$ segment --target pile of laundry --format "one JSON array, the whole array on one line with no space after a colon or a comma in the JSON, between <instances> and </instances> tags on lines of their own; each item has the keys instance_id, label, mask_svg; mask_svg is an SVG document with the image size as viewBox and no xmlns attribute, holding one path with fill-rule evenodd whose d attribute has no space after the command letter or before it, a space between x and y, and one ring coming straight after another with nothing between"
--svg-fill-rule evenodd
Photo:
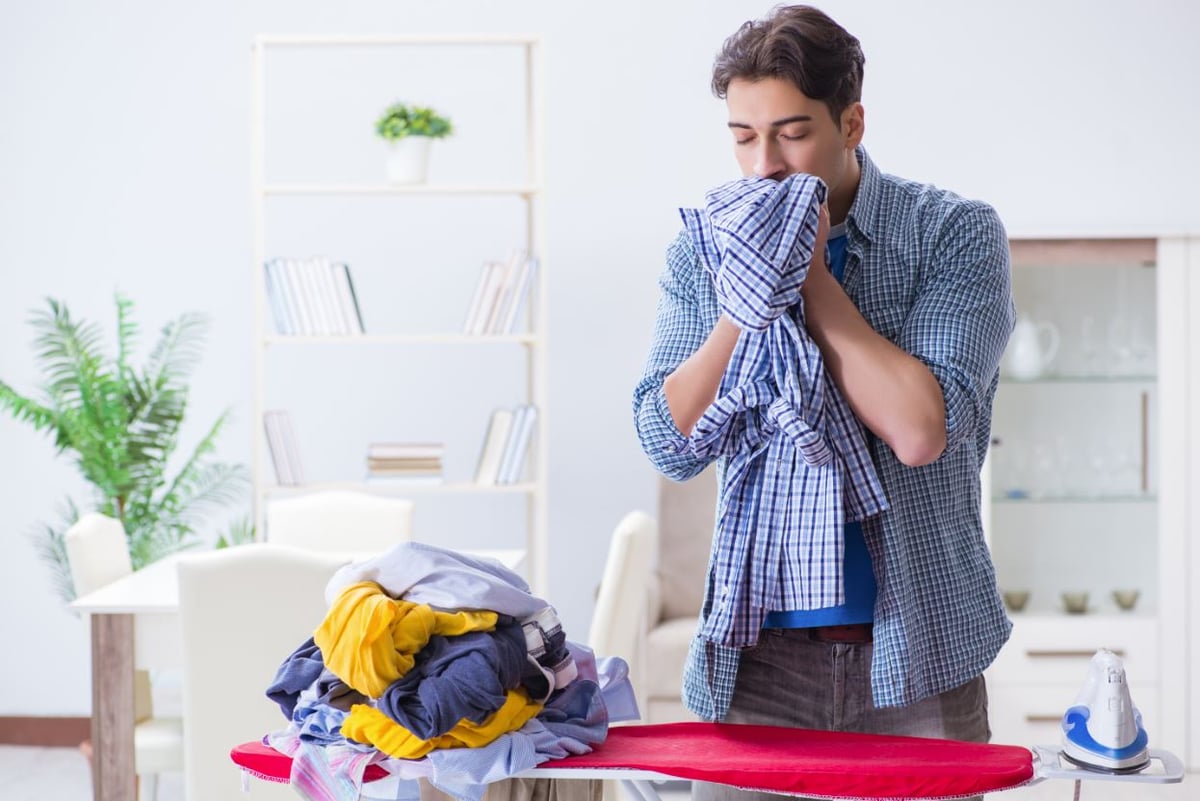
<instances>
[{"instance_id":1,"label":"pile of laundry","mask_svg":"<svg viewBox=\"0 0 1200 801\"><path fill-rule=\"evenodd\" d=\"M553 607L531 593L524 579L498 562L421 543L403 543L376 558L343 566L325 588L328 612L311 637L284 660L266 693L287 717L288 727L265 738L266 743L293 758L291 785L302 797L315 801L358 799L367 765L380 765L396 786L371 783L372 796L391 798L415 797L415 779L424 778L435 787L465 801L479 801L487 784L523 772L547 760L590 751L605 739L609 722L639 717L626 663L617 657L598 660L587 647L568 641Z\"/></svg>"}]
</instances>

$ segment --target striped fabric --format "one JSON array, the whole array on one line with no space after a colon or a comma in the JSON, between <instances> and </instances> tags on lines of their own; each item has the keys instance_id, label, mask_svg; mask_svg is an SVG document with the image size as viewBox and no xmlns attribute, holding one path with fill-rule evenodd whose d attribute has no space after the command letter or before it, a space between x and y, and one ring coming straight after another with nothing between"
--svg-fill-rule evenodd
<instances>
[{"instance_id":1,"label":"striped fabric","mask_svg":"<svg viewBox=\"0 0 1200 801\"><path fill-rule=\"evenodd\" d=\"M868 432L865 439L891 508L861 524L877 581L871 682L876 706L902 706L956 687L979 675L991 662L1011 632L981 528L979 475L990 437L991 409L998 378L998 363L1015 321L1006 233L993 208L939 189L881 173L861 146L856 153L862 170L859 186L847 219L847 258L842 288L874 330L923 362L939 382L945 400L947 448L933 464L913 469L900 462L888 446ZM635 425L643 449L663 476L686 481L716 459L720 483L727 479L729 457L698 454L674 425L662 388L664 379L705 342L721 313L717 290L685 231L669 247L652 344L633 398ZM740 650L695 637L685 675L684 699L691 710L708 721L723 718L732 694ZM714 592L710 581L700 621L712 614Z\"/></svg>"},{"instance_id":2,"label":"striped fabric","mask_svg":"<svg viewBox=\"0 0 1200 801\"><path fill-rule=\"evenodd\" d=\"M807 274L817 234L818 212L827 190L820 179L798 173L781 182L757 178L739 179L708 193L706 210L682 209L681 214L698 256L715 285L721 310L743 329L713 403L696 424L687 446L699 459L728 456L709 577L718 598L699 632L705 639L725 646L746 647L755 644L769 610L824 608L844 603L843 532L845 519L861 520L886 509L886 502L858 422L826 372L821 354L804 327L800 289Z\"/></svg>"}]
</instances>

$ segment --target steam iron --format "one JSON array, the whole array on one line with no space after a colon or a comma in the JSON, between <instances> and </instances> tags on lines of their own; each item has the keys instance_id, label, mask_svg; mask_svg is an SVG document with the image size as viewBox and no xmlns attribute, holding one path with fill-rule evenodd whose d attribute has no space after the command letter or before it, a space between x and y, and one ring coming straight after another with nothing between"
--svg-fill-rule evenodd
<instances>
[{"instance_id":1,"label":"steam iron","mask_svg":"<svg viewBox=\"0 0 1200 801\"><path fill-rule=\"evenodd\" d=\"M1092 657L1087 678L1073 705L1065 713L1062 721L1064 757L1081 768L1112 773L1132 773L1144 769L1150 762L1147 734L1142 726L1141 715L1132 702L1122 661L1115 653L1102 648Z\"/></svg>"}]
</instances>

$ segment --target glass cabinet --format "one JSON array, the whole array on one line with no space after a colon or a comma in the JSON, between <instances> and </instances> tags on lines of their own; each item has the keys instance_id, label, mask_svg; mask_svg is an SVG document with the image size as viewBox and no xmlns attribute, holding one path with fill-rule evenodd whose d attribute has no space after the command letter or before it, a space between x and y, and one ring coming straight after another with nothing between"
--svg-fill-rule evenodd
<instances>
[{"instance_id":1,"label":"glass cabinet","mask_svg":"<svg viewBox=\"0 0 1200 801\"><path fill-rule=\"evenodd\" d=\"M1016 614L1152 614L1156 606L1158 386L1155 241L1124 240L1115 242L1013 242L1013 290L1019 318L1003 360L993 415L991 463L991 544L999 582Z\"/></svg>"},{"instance_id":2,"label":"glass cabinet","mask_svg":"<svg viewBox=\"0 0 1200 801\"><path fill-rule=\"evenodd\" d=\"M1012 283L1019 318L1003 358L993 412L992 445L984 472L984 523L997 574L1014 626L1013 636L988 672L993 741L1024 744L1055 743L1060 739L1059 721L1081 686L1094 650L1107 647L1123 655L1134 701L1141 709L1152 738L1184 736L1184 709L1163 700L1186 681L1183 652L1169 632L1185 625L1187 475L1188 291L1187 242L1152 238L1012 239Z\"/></svg>"}]
</instances>

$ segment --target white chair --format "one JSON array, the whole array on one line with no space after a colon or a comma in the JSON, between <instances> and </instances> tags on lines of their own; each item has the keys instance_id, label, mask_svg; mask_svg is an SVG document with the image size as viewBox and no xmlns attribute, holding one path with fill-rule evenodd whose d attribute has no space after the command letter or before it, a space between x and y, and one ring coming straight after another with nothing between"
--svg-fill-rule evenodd
<instances>
[{"instance_id":1,"label":"white chair","mask_svg":"<svg viewBox=\"0 0 1200 801\"><path fill-rule=\"evenodd\" d=\"M125 531L120 521L97 513L89 513L80 518L64 535L66 553L77 597L85 595L131 573L132 567ZM183 771L183 721L177 717L154 717L150 678L147 671L137 670L135 674L135 717L134 738L135 770L139 778L141 794L152 801L156 797L158 773ZM139 636L135 619L135 638Z\"/></svg>"},{"instance_id":2,"label":"white chair","mask_svg":"<svg viewBox=\"0 0 1200 801\"><path fill-rule=\"evenodd\" d=\"M287 726L279 707L264 696L281 662L310 636L325 617L324 587L345 559L329 554L266 543L256 543L198 554L179 563L179 603L184 663L183 704L185 727L185 797L191 801L222 801L239 797L239 772L231 768L229 753L233 746ZM254 799L296 798L288 786L263 783L254 787Z\"/></svg>"},{"instance_id":3,"label":"white chair","mask_svg":"<svg viewBox=\"0 0 1200 801\"><path fill-rule=\"evenodd\" d=\"M651 585L658 551L658 529L655 519L644 512L633 511L621 519L613 532L588 636L588 645L599 656L620 656L629 663L631 680L644 718L646 714L646 695L643 688L645 648L641 646L645 638L648 620L647 588Z\"/></svg>"},{"instance_id":4,"label":"white chair","mask_svg":"<svg viewBox=\"0 0 1200 801\"><path fill-rule=\"evenodd\" d=\"M341 554L354 553L380 553L399 543L413 539L413 503L409 500L341 490L320 492L269 501L266 510L266 541L276 544Z\"/></svg>"}]
</instances>

